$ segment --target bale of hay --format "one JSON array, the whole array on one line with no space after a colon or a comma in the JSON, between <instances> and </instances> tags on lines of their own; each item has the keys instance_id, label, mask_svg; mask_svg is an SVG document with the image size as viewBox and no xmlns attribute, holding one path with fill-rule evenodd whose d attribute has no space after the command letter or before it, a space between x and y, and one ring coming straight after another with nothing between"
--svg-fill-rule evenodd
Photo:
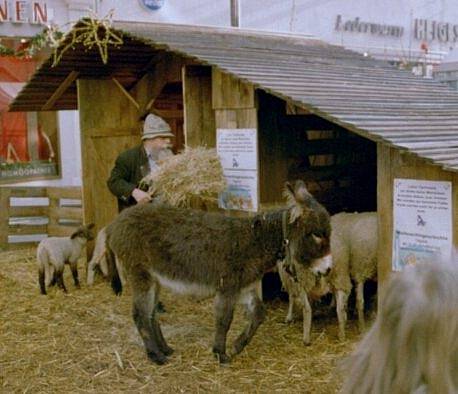
<instances>
[{"instance_id":1,"label":"bale of hay","mask_svg":"<svg viewBox=\"0 0 458 394\"><path fill-rule=\"evenodd\" d=\"M189 148L188 146L183 152L174 156L168 156L161 160L158 167L140 181L140 187L145 187L151 195L157 197L162 201L176 207L206 207L214 205L218 199L218 194L225 190L226 186L226 182L223 174L223 170L215 149L211 149L203 147Z\"/></svg>"}]
</instances>

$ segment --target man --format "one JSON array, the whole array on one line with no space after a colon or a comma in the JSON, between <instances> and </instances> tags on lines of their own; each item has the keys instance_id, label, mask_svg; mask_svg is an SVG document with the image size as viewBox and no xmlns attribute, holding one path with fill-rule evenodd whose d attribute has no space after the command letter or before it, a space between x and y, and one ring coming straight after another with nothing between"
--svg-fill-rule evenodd
<instances>
[{"instance_id":1,"label":"man","mask_svg":"<svg viewBox=\"0 0 458 394\"><path fill-rule=\"evenodd\" d=\"M153 199L149 194L138 187L140 180L147 175L157 166L160 159L173 154L171 150L171 140L174 136L171 132L170 126L161 118L153 114L148 114L144 121L142 139L142 144L121 153L117 158L113 169L107 183L109 190L118 198L118 208L119 212L128 207L137 204L149 203ZM160 301L157 306L157 312L166 312L163 305Z\"/></svg>"},{"instance_id":2,"label":"man","mask_svg":"<svg viewBox=\"0 0 458 394\"><path fill-rule=\"evenodd\" d=\"M139 181L158 165L158 160L172 154L171 149L171 140L174 136L171 132L170 126L161 118L153 114L149 114L145 119L143 127L142 144L121 153L117 158L113 169L107 183L109 190L118 198L118 207L119 211L136 204L146 203L151 201L151 196L146 192L138 188Z\"/></svg>"}]
</instances>

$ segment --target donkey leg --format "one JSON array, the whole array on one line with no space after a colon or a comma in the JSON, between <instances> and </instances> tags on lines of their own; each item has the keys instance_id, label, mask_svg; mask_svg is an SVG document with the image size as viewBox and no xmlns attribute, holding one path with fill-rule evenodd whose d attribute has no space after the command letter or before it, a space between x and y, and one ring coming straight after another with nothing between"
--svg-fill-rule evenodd
<instances>
[{"instance_id":1,"label":"donkey leg","mask_svg":"<svg viewBox=\"0 0 458 394\"><path fill-rule=\"evenodd\" d=\"M159 322L157 318L157 306L159 302L160 285L156 282L153 287L154 293L154 301L153 299L154 306L151 318L152 329L157 341L159 349L167 356L171 355L175 350L169 346L165 340Z\"/></svg>"},{"instance_id":2,"label":"donkey leg","mask_svg":"<svg viewBox=\"0 0 458 394\"><path fill-rule=\"evenodd\" d=\"M78 277L77 262L70 262L70 266L74 282L76 288L80 288L79 278Z\"/></svg>"},{"instance_id":3,"label":"donkey leg","mask_svg":"<svg viewBox=\"0 0 458 394\"><path fill-rule=\"evenodd\" d=\"M161 328L159 323L156 317L154 311L154 314L152 318L152 323L153 329L157 338L159 348L166 356L170 356L174 351L174 349L169 346L163 336Z\"/></svg>"},{"instance_id":4,"label":"donkey leg","mask_svg":"<svg viewBox=\"0 0 458 394\"><path fill-rule=\"evenodd\" d=\"M155 299L155 284L148 272L141 272L132 279L133 297L133 318L140 335L142 337L147 354L150 360L160 365L166 362L167 358L159 347L157 334L152 323L152 318L156 302ZM154 326L158 325L157 321Z\"/></svg>"},{"instance_id":5,"label":"donkey leg","mask_svg":"<svg viewBox=\"0 0 458 394\"><path fill-rule=\"evenodd\" d=\"M234 354L240 353L249 343L256 332L260 324L264 321L266 313L264 306L262 302L258 296L256 290L251 289L241 294L239 302L245 306L247 312L247 316L249 320L248 324L243 331L235 341L233 348Z\"/></svg>"},{"instance_id":6,"label":"donkey leg","mask_svg":"<svg viewBox=\"0 0 458 394\"><path fill-rule=\"evenodd\" d=\"M213 348L213 352L221 363L226 363L230 361L229 357L226 353L226 342L227 334L233 319L234 308L235 304L234 297L232 294L225 294L217 293L215 300L215 317L216 323L215 336Z\"/></svg>"}]
</instances>

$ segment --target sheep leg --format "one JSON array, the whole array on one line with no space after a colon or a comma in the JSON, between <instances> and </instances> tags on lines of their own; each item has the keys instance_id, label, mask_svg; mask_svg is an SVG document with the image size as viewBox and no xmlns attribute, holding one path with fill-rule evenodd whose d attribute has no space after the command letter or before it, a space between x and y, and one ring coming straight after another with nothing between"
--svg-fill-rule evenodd
<instances>
[{"instance_id":1,"label":"sheep leg","mask_svg":"<svg viewBox=\"0 0 458 394\"><path fill-rule=\"evenodd\" d=\"M45 269L45 277L48 282L48 286L55 286L57 282L57 276L55 270L54 265L50 264L48 264Z\"/></svg>"},{"instance_id":2,"label":"sheep leg","mask_svg":"<svg viewBox=\"0 0 458 394\"><path fill-rule=\"evenodd\" d=\"M243 296L242 302L247 310L247 316L249 320L248 324L244 330L235 341L233 346L234 354L239 354L249 343L256 332L260 324L264 321L266 313L262 302L258 296L256 290L251 290L250 292Z\"/></svg>"},{"instance_id":3,"label":"sheep leg","mask_svg":"<svg viewBox=\"0 0 458 394\"><path fill-rule=\"evenodd\" d=\"M93 257L89 263L87 267L87 284L88 286L92 286L94 282L95 268L99 260Z\"/></svg>"},{"instance_id":4,"label":"sheep leg","mask_svg":"<svg viewBox=\"0 0 458 394\"><path fill-rule=\"evenodd\" d=\"M290 292L289 297L289 301L287 315L284 322L288 324L294 321L294 314L295 296L294 298Z\"/></svg>"},{"instance_id":5,"label":"sheep leg","mask_svg":"<svg viewBox=\"0 0 458 394\"><path fill-rule=\"evenodd\" d=\"M70 266L74 282L76 288L80 289L80 285L78 276L77 263L78 262L70 262Z\"/></svg>"},{"instance_id":6,"label":"sheep leg","mask_svg":"<svg viewBox=\"0 0 458 394\"><path fill-rule=\"evenodd\" d=\"M301 289L300 294L302 304L303 316L303 343L306 345L310 345L311 341L310 337L311 335L312 310L308 297L305 291Z\"/></svg>"},{"instance_id":7,"label":"sheep leg","mask_svg":"<svg viewBox=\"0 0 458 394\"><path fill-rule=\"evenodd\" d=\"M364 307L364 284L363 282L359 282L357 283L356 292L356 300L357 304L358 320L359 332L361 333L363 332L365 328Z\"/></svg>"},{"instance_id":8,"label":"sheep leg","mask_svg":"<svg viewBox=\"0 0 458 394\"><path fill-rule=\"evenodd\" d=\"M45 270L43 266L41 265L40 265L38 273L39 275L39 282L40 290L41 294L46 295L45 277Z\"/></svg>"},{"instance_id":9,"label":"sheep leg","mask_svg":"<svg viewBox=\"0 0 458 394\"><path fill-rule=\"evenodd\" d=\"M214 343L212 351L218 359L220 363L226 363L230 361L230 359L226 352L226 343L227 333L232 322L235 304L234 298L235 298L233 294L228 294L224 295L218 292L215 298L215 317L216 323Z\"/></svg>"},{"instance_id":10,"label":"sheep leg","mask_svg":"<svg viewBox=\"0 0 458 394\"><path fill-rule=\"evenodd\" d=\"M347 320L347 312L348 294L342 290L338 290L336 298L336 310L338 319L339 329L339 340L345 340L346 335L345 334L345 328Z\"/></svg>"},{"instance_id":11,"label":"sheep leg","mask_svg":"<svg viewBox=\"0 0 458 394\"><path fill-rule=\"evenodd\" d=\"M62 269L56 269L54 273L54 278L56 281L58 286L66 293L67 293L67 290L64 283L63 276L63 266Z\"/></svg>"},{"instance_id":12,"label":"sheep leg","mask_svg":"<svg viewBox=\"0 0 458 394\"><path fill-rule=\"evenodd\" d=\"M148 356L150 360L160 365L164 364L167 360L167 358L163 351L160 348L156 327L160 326L154 317L155 324L152 323L154 310L156 303L155 296L156 290L151 276L146 272L139 272L133 280L133 318L139 333L142 338Z\"/></svg>"}]
</instances>

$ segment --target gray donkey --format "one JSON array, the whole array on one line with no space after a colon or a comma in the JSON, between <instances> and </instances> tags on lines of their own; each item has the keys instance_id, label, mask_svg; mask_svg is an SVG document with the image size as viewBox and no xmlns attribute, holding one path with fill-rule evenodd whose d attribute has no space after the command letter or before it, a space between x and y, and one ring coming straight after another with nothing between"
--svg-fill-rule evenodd
<instances>
[{"instance_id":1,"label":"gray donkey","mask_svg":"<svg viewBox=\"0 0 458 394\"><path fill-rule=\"evenodd\" d=\"M226 352L226 336L231 324L236 303L243 303L247 309L248 325L235 341L233 347L233 355L240 353L252 338L265 316L264 307L255 289L264 273L275 267L277 260L284 257L285 247L289 247L289 254L297 261L317 274L330 270L330 218L328 212L308 193L303 182L298 180L293 188L290 184L286 184L287 207L248 218L228 217L222 214L147 204L134 206L123 211L107 229L107 260L114 291L118 294L123 290L119 274L131 283L133 295L133 318L144 343L148 357L154 362L162 365L173 351L165 342L155 311L161 285L177 293L201 296L215 296L215 309L216 327L213 351L221 363L229 362L230 358Z\"/></svg>"}]
</instances>

